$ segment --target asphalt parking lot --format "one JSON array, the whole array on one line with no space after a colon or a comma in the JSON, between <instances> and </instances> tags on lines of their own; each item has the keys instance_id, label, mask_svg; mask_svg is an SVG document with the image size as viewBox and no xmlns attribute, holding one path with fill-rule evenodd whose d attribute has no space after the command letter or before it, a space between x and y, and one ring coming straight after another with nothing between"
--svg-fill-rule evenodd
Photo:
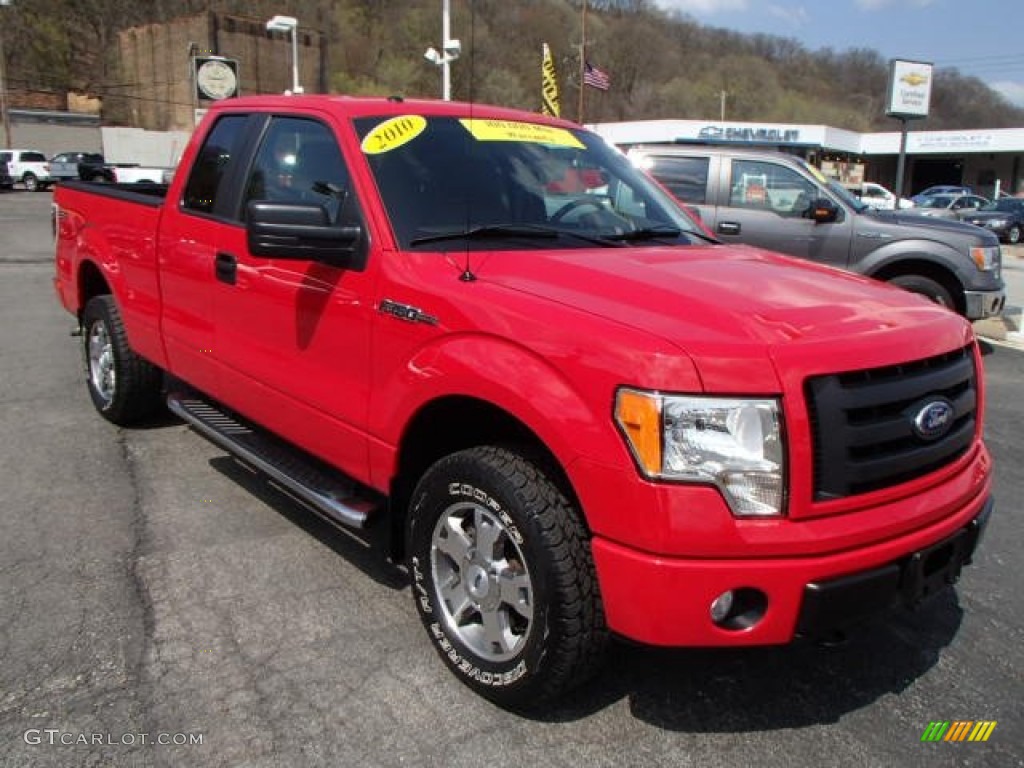
<instances>
[{"instance_id":1,"label":"asphalt parking lot","mask_svg":"<svg viewBox=\"0 0 1024 768\"><path fill-rule=\"evenodd\" d=\"M1024 472L1020 448L1024 427L1024 352L1009 345L985 343L989 445L995 459L997 508L979 555L958 586L915 611L873 624L841 646L797 645L740 651L652 649L616 643L605 673L571 698L532 718L505 712L474 696L446 671L423 635L404 576L364 543L328 528L170 416L135 430L118 430L95 415L83 384L77 338L53 294L48 194L0 194L0 482L0 766L477 766L486 765L571 766L1024 766ZM921 742L930 721L996 721L985 743Z\"/></svg>"}]
</instances>

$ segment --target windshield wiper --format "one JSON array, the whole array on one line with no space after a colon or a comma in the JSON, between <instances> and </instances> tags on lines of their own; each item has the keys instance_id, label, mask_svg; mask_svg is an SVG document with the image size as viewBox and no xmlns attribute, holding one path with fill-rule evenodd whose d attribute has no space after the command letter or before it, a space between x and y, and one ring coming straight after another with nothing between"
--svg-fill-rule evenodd
<instances>
[{"instance_id":1,"label":"windshield wiper","mask_svg":"<svg viewBox=\"0 0 1024 768\"><path fill-rule=\"evenodd\" d=\"M663 239L672 239L684 235L688 237L692 235L714 244L720 244L720 241L715 238L694 230L685 230L669 225L658 225L629 231L610 233L603 236L609 240L630 242Z\"/></svg>"},{"instance_id":2,"label":"windshield wiper","mask_svg":"<svg viewBox=\"0 0 1024 768\"><path fill-rule=\"evenodd\" d=\"M538 225L524 224L510 224L508 225L484 225L458 230L417 237L410 240L411 246L462 239L474 239L503 238L556 239L562 236L567 236L606 247L621 247L619 242L611 242L606 238L593 237L570 231Z\"/></svg>"},{"instance_id":3,"label":"windshield wiper","mask_svg":"<svg viewBox=\"0 0 1024 768\"><path fill-rule=\"evenodd\" d=\"M712 244L722 244L722 241L712 236L696 230L686 230L684 234L688 237L694 236Z\"/></svg>"},{"instance_id":4,"label":"windshield wiper","mask_svg":"<svg viewBox=\"0 0 1024 768\"><path fill-rule=\"evenodd\" d=\"M626 231L610 233L604 236L608 239L622 241L637 241L678 237L682 232L680 228L664 225L641 228Z\"/></svg>"}]
</instances>

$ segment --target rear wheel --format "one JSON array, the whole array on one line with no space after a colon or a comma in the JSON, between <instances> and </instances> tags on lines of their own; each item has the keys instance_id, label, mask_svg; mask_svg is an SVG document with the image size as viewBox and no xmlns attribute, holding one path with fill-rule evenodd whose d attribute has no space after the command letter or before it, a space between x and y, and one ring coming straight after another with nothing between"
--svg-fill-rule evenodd
<instances>
[{"instance_id":1,"label":"rear wheel","mask_svg":"<svg viewBox=\"0 0 1024 768\"><path fill-rule=\"evenodd\" d=\"M127 426L153 413L160 405L162 377L160 369L140 357L130 348L118 308L111 295L96 296L88 302L83 313L83 349L89 394L96 408L103 417L115 424Z\"/></svg>"},{"instance_id":2,"label":"rear wheel","mask_svg":"<svg viewBox=\"0 0 1024 768\"><path fill-rule=\"evenodd\" d=\"M39 186L37 178L33 173L25 173L22 178L23 185L27 191L33 192L38 190Z\"/></svg>"},{"instance_id":3,"label":"rear wheel","mask_svg":"<svg viewBox=\"0 0 1024 768\"><path fill-rule=\"evenodd\" d=\"M1018 244L1021 240L1022 231L1020 225L1012 225L1007 232L1007 241L1011 244Z\"/></svg>"},{"instance_id":4,"label":"rear wheel","mask_svg":"<svg viewBox=\"0 0 1024 768\"><path fill-rule=\"evenodd\" d=\"M574 507L537 465L516 452L492 446L472 448L441 459L427 471L414 492L410 518L410 564L415 602L435 649L458 678L475 691L503 706L524 707L555 697L587 679L598 669L608 637L588 538Z\"/></svg>"},{"instance_id":5,"label":"rear wheel","mask_svg":"<svg viewBox=\"0 0 1024 768\"><path fill-rule=\"evenodd\" d=\"M906 290L923 295L934 302L956 312L956 305L952 295L946 288L939 283L929 278L917 275L901 275L892 278L889 282Z\"/></svg>"}]
</instances>

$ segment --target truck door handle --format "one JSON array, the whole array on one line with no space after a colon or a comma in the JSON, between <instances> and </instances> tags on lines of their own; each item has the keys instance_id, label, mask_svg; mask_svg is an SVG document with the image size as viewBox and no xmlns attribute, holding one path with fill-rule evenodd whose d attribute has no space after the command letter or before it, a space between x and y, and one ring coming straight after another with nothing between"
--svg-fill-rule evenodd
<instances>
[{"instance_id":1,"label":"truck door handle","mask_svg":"<svg viewBox=\"0 0 1024 768\"><path fill-rule=\"evenodd\" d=\"M230 285L236 284L237 270L237 258L232 254L220 252L215 256L215 273L217 280Z\"/></svg>"},{"instance_id":2,"label":"truck door handle","mask_svg":"<svg viewBox=\"0 0 1024 768\"><path fill-rule=\"evenodd\" d=\"M727 222L723 221L718 224L717 228L719 233L729 235L736 235L740 234L741 226L739 222Z\"/></svg>"}]
</instances>

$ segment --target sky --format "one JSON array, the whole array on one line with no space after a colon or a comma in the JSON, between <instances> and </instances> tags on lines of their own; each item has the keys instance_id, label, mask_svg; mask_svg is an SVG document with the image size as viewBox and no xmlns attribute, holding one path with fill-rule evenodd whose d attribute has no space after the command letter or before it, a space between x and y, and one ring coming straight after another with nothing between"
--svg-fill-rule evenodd
<instances>
[{"instance_id":1,"label":"sky","mask_svg":"<svg viewBox=\"0 0 1024 768\"><path fill-rule=\"evenodd\" d=\"M961 74L978 77L1016 106L1024 108L1024 0L826 0L791 2L784 0L655 0L655 4L666 11L681 11L705 25L725 28L747 34L764 34L795 39L811 51L827 48L840 52L853 48L873 49L886 59L894 58L930 62L939 68L956 68Z\"/></svg>"}]
</instances>

